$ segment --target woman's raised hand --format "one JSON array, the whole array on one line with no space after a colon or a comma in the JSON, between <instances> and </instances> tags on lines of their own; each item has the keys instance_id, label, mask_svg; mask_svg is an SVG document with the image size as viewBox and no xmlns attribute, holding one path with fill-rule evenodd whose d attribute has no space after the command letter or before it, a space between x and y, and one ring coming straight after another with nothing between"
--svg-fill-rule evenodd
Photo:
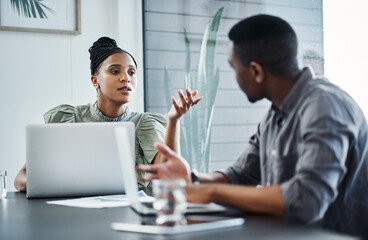
<instances>
[{"instance_id":1,"label":"woman's raised hand","mask_svg":"<svg viewBox=\"0 0 368 240\"><path fill-rule=\"evenodd\" d=\"M192 106L196 104L203 99L203 97L199 97L195 99L193 98L198 94L197 90L192 91L188 88L186 88L186 96L184 96L183 92L180 90L178 90L179 98L177 101L173 96L171 97L173 105L168 114L168 118L173 120L177 120L186 113L187 113Z\"/></svg>"}]
</instances>

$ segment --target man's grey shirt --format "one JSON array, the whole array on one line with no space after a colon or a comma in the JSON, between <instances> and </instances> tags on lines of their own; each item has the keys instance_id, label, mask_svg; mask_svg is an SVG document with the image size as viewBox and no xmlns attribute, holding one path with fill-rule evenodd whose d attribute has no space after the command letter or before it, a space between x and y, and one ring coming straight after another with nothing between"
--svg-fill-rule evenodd
<instances>
[{"instance_id":1,"label":"man's grey shirt","mask_svg":"<svg viewBox=\"0 0 368 240\"><path fill-rule=\"evenodd\" d=\"M256 134L252 136L248 146L235 163L230 167L222 172L227 176L232 184L263 185L281 184L282 193L287 206L287 219L311 223L327 228L351 234L368 235L368 132L366 119L360 108L348 94L324 78L314 79L310 70L305 67L297 81L279 108L273 105L258 126Z\"/></svg>"}]
</instances>

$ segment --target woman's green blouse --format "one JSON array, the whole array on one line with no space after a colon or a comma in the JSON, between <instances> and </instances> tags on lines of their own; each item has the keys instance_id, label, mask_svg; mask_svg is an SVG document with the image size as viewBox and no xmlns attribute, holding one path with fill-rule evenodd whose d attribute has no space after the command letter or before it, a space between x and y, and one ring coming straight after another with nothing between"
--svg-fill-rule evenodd
<instances>
[{"instance_id":1,"label":"woman's green blouse","mask_svg":"<svg viewBox=\"0 0 368 240\"><path fill-rule=\"evenodd\" d=\"M90 122L134 122L135 126L135 147L136 165L141 164L151 164L157 152L153 145L157 142L164 142L164 137L166 130L166 126L167 122L165 117L161 114L148 112L145 113L131 112L127 109L123 115L115 118L110 118L102 114L102 112L97 108L97 100L93 105L92 103L85 105L77 106L65 105L61 105L53 108L44 114L45 123L57 123ZM138 172L138 182L140 189L146 189L148 184L141 181L139 177L142 173Z\"/></svg>"}]
</instances>

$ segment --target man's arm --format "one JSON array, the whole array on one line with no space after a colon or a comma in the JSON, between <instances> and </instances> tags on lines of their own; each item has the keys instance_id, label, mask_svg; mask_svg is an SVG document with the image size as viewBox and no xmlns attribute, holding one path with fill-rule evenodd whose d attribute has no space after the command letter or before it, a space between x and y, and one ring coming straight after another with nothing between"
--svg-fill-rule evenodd
<instances>
[{"instance_id":1,"label":"man's arm","mask_svg":"<svg viewBox=\"0 0 368 240\"><path fill-rule=\"evenodd\" d=\"M24 163L24 165L19 172L16 177L14 181L14 186L18 191L25 192L26 190L26 166Z\"/></svg>"},{"instance_id":2,"label":"man's arm","mask_svg":"<svg viewBox=\"0 0 368 240\"><path fill-rule=\"evenodd\" d=\"M168 160L164 163L152 165L140 165L136 168L141 172L145 172L150 173L142 176L141 179L144 181L151 181L154 179L172 179L181 178L185 179L187 183L192 183L190 167L187 161L167 146L163 144L157 143L155 147L158 151L158 153L164 156ZM209 174L202 173L198 174L201 183L229 183L229 179L223 174L218 172L214 172Z\"/></svg>"},{"instance_id":3,"label":"man's arm","mask_svg":"<svg viewBox=\"0 0 368 240\"><path fill-rule=\"evenodd\" d=\"M225 175L219 172L216 172L208 174L198 174L201 183L205 183L198 185L190 184L192 181L190 171L189 164L182 158L166 146L162 144L157 144L156 147L159 152L165 156L168 160L166 163L154 165L139 165L137 170L151 173L142 177L142 180L146 181L150 181L154 179L163 179L184 178L189 184L186 188L188 201L192 202L201 203L217 202L218 203L238 208L246 211L284 216L286 212L286 205L282 193L280 185L275 185L259 188L251 186L232 185L228 184L229 180Z\"/></svg>"},{"instance_id":4,"label":"man's arm","mask_svg":"<svg viewBox=\"0 0 368 240\"><path fill-rule=\"evenodd\" d=\"M286 206L281 189L281 185L273 185L265 187L259 187L223 184L202 184L200 185L190 185L186 188L188 201L198 203L205 203L214 202L251 212L258 213L269 214L284 217L286 212Z\"/></svg>"},{"instance_id":5,"label":"man's arm","mask_svg":"<svg viewBox=\"0 0 368 240\"><path fill-rule=\"evenodd\" d=\"M223 174L219 172L213 172L208 174L204 173L198 173L197 175L201 184L219 183L224 183L229 184L230 182L228 178ZM192 179L191 179L192 181L194 180Z\"/></svg>"}]
</instances>

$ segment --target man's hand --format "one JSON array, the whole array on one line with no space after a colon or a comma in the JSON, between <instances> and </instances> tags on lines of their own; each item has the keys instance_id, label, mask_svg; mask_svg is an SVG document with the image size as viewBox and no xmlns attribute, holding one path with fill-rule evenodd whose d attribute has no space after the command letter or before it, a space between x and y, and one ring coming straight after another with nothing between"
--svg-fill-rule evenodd
<instances>
[{"instance_id":1,"label":"man's hand","mask_svg":"<svg viewBox=\"0 0 368 240\"><path fill-rule=\"evenodd\" d=\"M14 181L14 187L18 190L22 192L26 192L27 187L26 178L26 164L24 164L24 165L19 172L16 177Z\"/></svg>"},{"instance_id":2,"label":"man's hand","mask_svg":"<svg viewBox=\"0 0 368 240\"><path fill-rule=\"evenodd\" d=\"M168 160L164 163L157 164L151 165L138 165L138 171L150 173L143 176L140 178L144 181L151 181L154 179L170 179L183 178L187 182L191 182L190 169L189 165L186 160L181 157L164 144L158 144L154 147Z\"/></svg>"},{"instance_id":3,"label":"man's hand","mask_svg":"<svg viewBox=\"0 0 368 240\"><path fill-rule=\"evenodd\" d=\"M201 100L203 99L203 97L199 97L195 99L193 99L198 93L198 91L196 90L192 92L187 87L186 92L187 96L185 98L183 93L180 89L178 92L179 96L179 99L177 100L173 97L171 97L172 102L173 104L168 114L168 118L172 120L177 120L182 116L189 111L192 106L196 104Z\"/></svg>"}]
</instances>

